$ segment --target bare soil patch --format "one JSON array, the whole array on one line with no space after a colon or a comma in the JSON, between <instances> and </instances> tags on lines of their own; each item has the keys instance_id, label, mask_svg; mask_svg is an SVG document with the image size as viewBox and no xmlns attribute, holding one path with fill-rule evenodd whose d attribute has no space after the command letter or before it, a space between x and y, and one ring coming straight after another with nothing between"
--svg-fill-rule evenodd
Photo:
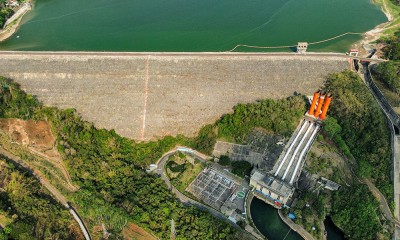
<instances>
[{"instance_id":1,"label":"bare soil patch","mask_svg":"<svg viewBox=\"0 0 400 240\"><path fill-rule=\"evenodd\" d=\"M158 238L156 238L152 235L144 230L144 229L133 223L131 223L127 225L127 227L122 231L124 239L146 240L155 240Z\"/></svg>"},{"instance_id":2,"label":"bare soil patch","mask_svg":"<svg viewBox=\"0 0 400 240\"><path fill-rule=\"evenodd\" d=\"M18 145L22 145L21 147L33 154L45 161L40 160L31 164L35 165L36 168L44 170L51 174L63 184L71 191L76 191L79 187L74 186L71 178L55 146L55 138L51 131L51 127L49 123L45 121L39 121L15 119L0 119L0 131L6 132L4 133L10 136L12 141Z\"/></svg>"},{"instance_id":3,"label":"bare soil patch","mask_svg":"<svg viewBox=\"0 0 400 240\"><path fill-rule=\"evenodd\" d=\"M51 157L59 157L59 155L54 148L55 144L55 138L51 132L51 128L49 123L45 121L39 121L15 119L0 119L0 129L11 135L12 139L17 142L25 146L32 148L37 151L41 152Z\"/></svg>"}]
</instances>

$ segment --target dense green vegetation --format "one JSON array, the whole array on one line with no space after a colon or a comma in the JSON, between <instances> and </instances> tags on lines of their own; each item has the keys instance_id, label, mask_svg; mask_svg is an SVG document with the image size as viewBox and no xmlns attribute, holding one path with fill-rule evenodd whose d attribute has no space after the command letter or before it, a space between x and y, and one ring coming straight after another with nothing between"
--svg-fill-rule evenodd
<instances>
[{"instance_id":1,"label":"dense green vegetation","mask_svg":"<svg viewBox=\"0 0 400 240\"><path fill-rule=\"evenodd\" d=\"M0 117L14 117L44 119L51 122L54 133L57 137L59 151L63 156L73 178L81 187L83 191L90 192L100 200L92 202L94 204L104 202L108 205L124 209L129 215L132 220L151 230L160 237L165 238L169 236L169 223L171 218L175 219L177 237L183 239L187 238L204 239L234 239L237 234L235 230L228 224L216 219L209 214L192 208L184 207L174 196L158 176L146 174L144 170L148 164L158 159L163 153L173 148L177 143L191 145L184 137L167 137L157 142L139 143L119 136L113 131L102 130L97 129L90 123L82 121L73 110L61 110L41 106L36 99L22 93L17 84L1 77L0 84L3 88L0 97ZM114 228L108 229L113 238L119 238L121 229Z\"/></svg>"},{"instance_id":2,"label":"dense green vegetation","mask_svg":"<svg viewBox=\"0 0 400 240\"><path fill-rule=\"evenodd\" d=\"M229 156L225 155L221 155L219 158L218 164L219 164L223 166L227 166L231 164L231 160L230 160Z\"/></svg>"},{"instance_id":3,"label":"dense green vegetation","mask_svg":"<svg viewBox=\"0 0 400 240\"><path fill-rule=\"evenodd\" d=\"M252 164L246 161L231 161L229 157L230 156L222 155L219 158L218 164L222 165L223 166L227 166L231 167L231 172L236 175L242 178L244 178L246 175L249 176L251 171L253 167Z\"/></svg>"},{"instance_id":4,"label":"dense green vegetation","mask_svg":"<svg viewBox=\"0 0 400 240\"><path fill-rule=\"evenodd\" d=\"M379 204L366 185L356 183L350 187L343 186L339 191L330 192L325 190L319 193L315 192L304 192L295 207L285 211L286 215L290 211L294 213L296 217L294 221L302 226L317 239L321 238L321 231L319 223L324 221L326 216L330 216L336 225L340 227L344 232L348 240L357 240L390 239L390 232L382 226L389 224L381 215L379 208ZM311 229L315 226L315 230Z\"/></svg>"},{"instance_id":5,"label":"dense green vegetation","mask_svg":"<svg viewBox=\"0 0 400 240\"><path fill-rule=\"evenodd\" d=\"M389 0L394 4L400 6L400 0Z\"/></svg>"},{"instance_id":6,"label":"dense green vegetation","mask_svg":"<svg viewBox=\"0 0 400 240\"><path fill-rule=\"evenodd\" d=\"M350 157L352 156L350 152L350 150L346 143L341 136L342 130L341 126L339 125L337 120L332 116L328 118L323 122L324 132L328 134L328 137L334 141L340 149L346 156Z\"/></svg>"},{"instance_id":7,"label":"dense green vegetation","mask_svg":"<svg viewBox=\"0 0 400 240\"><path fill-rule=\"evenodd\" d=\"M165 138L156 142L140 143L121 137L114 132L96 128L90 123L82 121L73 110L61 110L41 106L34 98L21 92L17 84L5 79L0 79L1 92L0 97L0 117L13 117L43 119L50 121L57 138L59 151L63 156L75 181L83 188L75 201L84 207L89 215L104 206L126 216L131 220L152 231L164 239L169 236L169 220L174 217L178 238L187 239L191 238L204 239L237 239L237 233L227 224L215 219L211 215L192 208L185 207L176 200L159 177L143 172L148 164L154 161L177 144L187 145L209 153L218 137L245 144L248 133L258 126L270 132L288 136L294 130L306 108L304 97L296 96L280 100L262 100L252 104L240 104L234 108L234 113L225 115L214 124L205 126L196 138L188 139L181 136ZM383 115L374 99L356 74L349 72L330 75L326 83L326 90L334 94L332 105L329 114L333 116L326 119L324 127L329 137L333 139L346 155L355 157L359 166L357 171L360 176L370 178L391 202L392 198L392 190L389 180L390 147L389 132ZM375 236L382 233L382 228L377 217L379 210L369 191L358 185L350 189L339 190L332 203L332 218L350 236ZM362 226L371 228L351 228L352 224L344 228L343 223L364 221L366 217L373 219ZM123 224L115 223L108 228L114 238L118 238ZM325 212L323 199L316 202L318 209ZM365 208L371 210L363 214L357 214L357 209ZM353 193L360 188L362 192L357 192L359 199L354 202ZM228 159L221 162L234 166ZM238 169L247 168L238 162ZM304 219L308 217L306 209ZM306 220L306 224L315 224ZM245 174L241 170L237 174Z\"/></svg>"},{"instance_id":8,"label":"dense green vegetation","mask_svg":"<svg viewBox=\"0 0 400 240\"><path fill-rule=\"evenodd\" d=\"M387 198L390 203L393 199L392 185L390 183L390 159L391 155L390 140L390 134L386 120L378 104L372 95L357 74L349 71L330 75L326 82L325 90L334 94L331 107L330 113L337 121L342 129L337 133L345 141L352 154L358 163L358 172L360 176L370 178Z\"/></svg>"},{"instance_id":9,"label":"dense green vegetation","mask_svg":"<svg viewBox=\"0 0 400 240\"><path fill-rule=\"evenodd\" d=\"M38 181L29 174L24 171L19 169L5 158L0 155L0 214L13 220L2 232L0 229L0 239L7 239L7 238L24 240L35 239L76 239L75 233L80 234L80 229L72 218L67 209L53 200L42 188Z\"/></svg>"},{"instance_id":10,"label":"dense green vegetation","mask_svg":"<svg viewBox=\"0 0 400 240\"><path fill-rule=\"evenodd\" d=\"M372 72L376 78L377 78L385 84L390 90L394 92L398 95L400 95L400 61L390 61L388 62L380 63L379 65L372 69Z\"/></svg>"},{"instance_id":11,"label":"dense green vegetation","mask_svg":"<svg viewBox=\"0 0 400 240\"><path fill-rule=\"evenodd\" d=\"M327 194L323 192L319 194L308 192L303 192L296 206L290 209L284 209L286 216L290 212L294 213L296 217L294 222L301 225L311 234L317 239L321 239L321 228L319 222L324 221L326 212L325 208L327 201ZM315 230L312 230L314 226Z\"/></svg>"},{"instance_id":12,"label":"dense green vegetation","mask_svg":"<svg viewBox=\"0 0 400 240\"><path fill-rule=\"evenodd\" d=\"M173 161L169 161L166 165L166 168L170 169L172 172L179 173L183 173L181 172L185 171L186 165L186 163L181 164L177 164L177 163Z\"/></svg>"},{"instance_id":13,"label":"dense green vegetation","mask_svg":"<svg viewBox=\"0 0 400 240\"><path fill-rule=\"evenodd\" d=\"M387 45L382 49L385 55L390 61L378 64L377 66L372 68L372 73L376 79L383 83L390 91L392 91L398 95L400 95L400 31L397 31L394 35L380 41L385 43ZM392 99L388 98L389 102ZM391 101L392 105L394 101Z\"/></svg>"},{"instance_id":14,"label":"dense green vegetation","mask_svg":"<svg viewBox=\"0 0 400 240\"><path fill-rule=\"evenodd\" d=\"M6 22L8 18L10 18L14 13L14 11L10 8L6 6L6 0L0 0L0 27L2 28Z\"/></svg>"},{"instance_id":15,"label":"dense green vegetation","mask_svg":"<svg viewBox=\"0 0 400 240\"><path fill-rule=\"evenodd\" d=\"M393 188L390 182L390 159L391 155L390 142L390 134L386 120L383 114L374 98L357 74L349 71L330 75L325 84L325 90L329 92L333 93L333 98L330 113L335 119L327 120L325 123L326 130L344 152L348 148L356 160L358 164L357 174L361 177L365 177L371 179L374 183L385 196L389 203L393 201ZM361 185L356 185L351 188L340 190L333 199L333 203L332 215L333 219L345 232L352 239L374 239L377 234L382 234L383 230L378 218L379 214L378 204L371 195L366 187ZM341 141L344 140L345 144Z\"/></svg>"},{"instance_id":16,"label":"dense green vegetation","mask_svg":"<svg viewBox=\"0 0 400 240\"><path fill-rule=\"evenodd\" d=\"M331 215L334 222L344 230L349 240L353 240L363 239L367 240L380 239L389 239L391 235L387 232L384 232L380 220L380 213L377 207L379 204L375 198L371 195L367 186L365 185L357 185L350 188L343 188L339 191L333 194L333 198L332 211Z\"/></svg>"},{"instance_id":17,"label":"dense green vegetation","mask_svg":"<svg viewBox=\"0 0 400 240\"><path fill-rule=\"evenodd\" d=\"M232 169L232 173L239 176L240 177L244 178L246 175L249 176L252 169L252 165L249 162L245 161L234 161L231 163Z\"/></svg>"},{"instance_id":18,"label":"dense green vegetation","mask_svg":"<svg viewBox=\"0 0 400 240\"><path fill-rule=\"evenodd\" d=\"M185 193L186 189L189 185L205 167L207 163L203 163L199 160L190 155L186 155L180 152L178 152L171 156L170 156L168 161L166 165L166 171L172 185L174 185L181 193Z\"/></svg>"},{"instance_id":19,"label":"dense green vegetation","mask_svg":"<svg viewBox=\"0 0 400 240\"><path fill-rule=\"evenodd\" d=\"M234 107L234 112L223 116L213 125L208 125L203 127L195 141L194 147L199 150L204 152L210 154L217 138L221 138L238 143L245 143L248 135L256 127L262 128L272 133L288 136L292 133L298 124L301 117L304 113L306 109L306 102L304 96L294 96L286 99L274 100L271 99L261 100L255 103L247 104L239 104Z\"/></svg>"},{"instance_id":20,"label":"dense green vegetation","mask_svg":"<svg viewBox=\"0 0 400 240\"><path fill-rule=\"evenodd\" d=\"M383 40L387 45L385 46L382 50L387 58L391 60L400 60L400 30L396 32L391 36Z\"/></svg>"}]
</instances>

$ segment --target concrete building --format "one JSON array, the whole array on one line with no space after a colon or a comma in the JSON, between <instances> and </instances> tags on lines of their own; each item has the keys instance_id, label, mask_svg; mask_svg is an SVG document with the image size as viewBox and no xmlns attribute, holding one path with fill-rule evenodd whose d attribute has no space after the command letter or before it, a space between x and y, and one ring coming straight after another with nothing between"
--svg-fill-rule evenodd
<instances>
[{"instance_id":1,"label":"concrete building","mask_svg":"<svg viewBox=\"0 0 400 240\"><path fill-rule=\"evenodd\" d=\"M284 182L270 175L265 174L257 170L255 170L250 179L250 186L253 186L255 191L255 195L265 201L273 205L278 208L286 205L292 196L295 190L295 188Z\"/></svg>"},{"instance_id":2,"label":"concrete building","mask_svg":"<svg viewBox=\"0 0 400 240\"><path fill-rule=\"evenodd\" d=\"M322 176L318 182L320 184L326 189L330 190L331 191L335 191L340 190L338 189L342 186L330 180L323 177Z\"/></svg>"},{"instance_id":3,"label":"concrete building","mask_svg":"<svg viewBox=\"0 0 400 240\"><path fill-rule=\"evenodd\" d=\"M308 43L306 42L298 42L297 47L297 53L303 54L307 52L306 51L308 47Z\"/></svg>"}]
</instances>

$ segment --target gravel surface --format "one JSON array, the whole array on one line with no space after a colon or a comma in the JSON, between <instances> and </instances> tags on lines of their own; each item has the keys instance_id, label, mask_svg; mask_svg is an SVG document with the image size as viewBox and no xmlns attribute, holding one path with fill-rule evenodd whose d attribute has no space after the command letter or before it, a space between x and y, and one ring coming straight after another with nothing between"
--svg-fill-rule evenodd
<instances>
[{"instance_id":1,"label":"gravel surface","mask_svg":"<svg viewBox=\"0 0 400 240\"><path fill-rule=\"evenodd\" d=\"M349 69L349 63L345 57L336 55L310 54L305 55L287 54L244 55L224 54L148 54L111 53L108 55L100 53L35 53L1 52L0 57L0 74L15 79L29 93L35 95L47 105L65 108L75 108L85 120L94 122L97 127L112 129L123 136L146 141L168 135L182 134L193 137L203 125L213 122L223 114L231 112L234 105L254 101L265 98L280 98L289 96L296 92L304 94L311 94L322 85L325 77L330 73Z\"/></svg>"}]
</instances>

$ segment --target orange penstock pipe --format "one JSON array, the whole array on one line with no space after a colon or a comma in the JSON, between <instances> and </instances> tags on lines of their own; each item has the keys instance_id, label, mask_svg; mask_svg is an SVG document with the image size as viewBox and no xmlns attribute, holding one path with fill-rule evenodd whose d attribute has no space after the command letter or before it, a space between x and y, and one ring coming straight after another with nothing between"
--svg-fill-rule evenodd
<instances>
[{"instance_id":1,"label":"orange penstock pipe","mask_svg":"<svg viewBox=\"0 0 400 240\"><path fill-rule=\"evenodd\" d=\"M332 97L330 96L328 96L324 104L320 118L322 119L320 120L324 120L326 116L328 110Z\"/></svg>"},{"instance_id":2,"label":"orange penstock pipe","mask_svg":"<svg viewBox=\"0 0 400 240\"><path fill-rule=\"evenodd\" d=\"M320 114L321 109L324 102L324 100L325 96L323 95L322 94L319 98L317 108L314 114L315 117L318 117Z\"/></svg>"},{"instance_id":3,"label":"orange penstock pipe","mask_svg":"<svg viewBox=\"0 0 400 240\"><path fill-rule=\"evenodd\" d=\"M319 91L317 92L315 92L313 98L308 114L309 112L309 115L313 115L314 113L315 108L317 100L318 100L320 93L319 95Z\"/></svg>"}]
</instances>

